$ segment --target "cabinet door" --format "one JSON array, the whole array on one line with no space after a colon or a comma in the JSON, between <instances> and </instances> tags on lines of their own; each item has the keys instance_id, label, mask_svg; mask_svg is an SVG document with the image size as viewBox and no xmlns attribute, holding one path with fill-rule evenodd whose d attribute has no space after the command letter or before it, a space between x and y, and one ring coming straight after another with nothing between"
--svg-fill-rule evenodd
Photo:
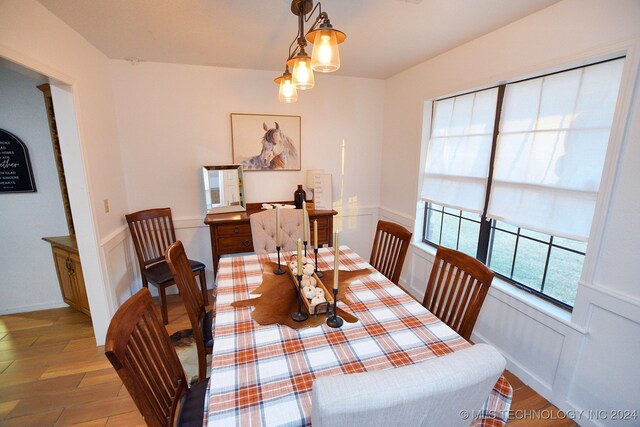
<instances>
[{"instance_id":1,"label":"cabinet door","mask_svg":"<svg viewBox=\"0 0 640 427\"><path fill-rule=\"evenodd\" d=\"M69 252L57 247L53 247L53 255L59 282L63 298L66 303L75 307L75 294L69 273L69 269L72 263L71 261Z\"/></svg>"},{"instance_id":2,"label":"cabinet door","mask_svg":"<svg viewBox=\"0 0 640 427\"><path fill-rule=\"evenodd\" d=\"M70 254L70 258L72 265L71 275L70 275L76 297L75 299L78 309L88 315L90 314L88 299L85 286L82 269L79 256L74 253Z\"/></svg>"}]
</instances>

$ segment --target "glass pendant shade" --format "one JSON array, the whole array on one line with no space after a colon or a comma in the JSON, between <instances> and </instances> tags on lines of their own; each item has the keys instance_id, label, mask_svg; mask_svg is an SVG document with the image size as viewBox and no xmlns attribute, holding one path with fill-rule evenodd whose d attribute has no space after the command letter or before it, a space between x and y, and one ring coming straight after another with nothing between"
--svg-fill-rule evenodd
<instances>
[{"instance_id":1,"label":"glass pendant shade","mask_svg":"<svg viewBox=\"0 0 640 427\"><path fill-rule=\"evenodd\" d=\"M340 59L337 39L335 30L320 30L315 32L315 37L313 43L313 48L311 60L311 67L314 71L321 72L332 72L338 70L340 66Z\"/></svg>"},{"instance_id":2,"label":"glass pendant shade","mask_svg":"<svg viewBox=\"0 0 640 427\"><path fill-rule=\"evenodd\" d=\"M292 82L296 89L301 90L305 90L313 88L314 84L314 78L313 71L311 67L311 58L307 56L298 56L293 59L293 65Z\"/></svg>"},{"instance_id":3,"label":"glass pendant shade","mask_svg":"<svg viewBox=\"0 0 640 427\"><path fill-rule=\"evenodd\" d=\"M293 103L297 101L297 91L295 87L292 82L291 74L286 75L280 78L279 91L279 101L286 103Z\"/></svg>"}]
</instances>

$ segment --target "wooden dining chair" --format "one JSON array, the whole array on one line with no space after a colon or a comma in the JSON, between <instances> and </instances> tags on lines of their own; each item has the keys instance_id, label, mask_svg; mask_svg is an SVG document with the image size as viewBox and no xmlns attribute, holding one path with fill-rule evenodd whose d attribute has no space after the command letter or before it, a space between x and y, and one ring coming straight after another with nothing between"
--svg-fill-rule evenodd
<instances>
[{"instance_id":1,"label":"wooden dining chair","mask_svg":"<svg viewBox=\"0 0 640 427\"><path fill-rule=\"evenodd\" d=\"M400 225L390 222L379 220L378 222L374 241L370 259L370 264L395 284L398 286L401 272L411 239L412 233Z\"/></svg>"},{"instance_id":2,"label":"wooden dining chair","mask_svg":"<svg viewBox=\"0 0 640 427\"><path fill-rule=\"evenodd\" d=\"M181 241L178 240L168 248L166 256L167 262L171 271L183 302L191 324L194 338L196 342L198 357L198 375L200 380L206 379L207 354L211 354L213 345L212 324L213 310L206 311L206 306L199 291L183 246Z\"/></svg>"},{"instance_id":3,"label":"wooden dining chair","mask_svg":"<svg viewBox=\"0 0 640 427\"><path fill-rule=\"evenodd\" d=\"M129 299L117 310L110 323L106 336L105 355L114 367L148 426L201 426L207 385L207 381L201 381L191 386L187 382L182 366L165 328L160 321L155 305L148 289L143 288Z\"/></svg>"},{"instance_id":4,"label":"wooden dining chair","mask_svg":"<svg viewBox=\"0 0 640 427\"><path fill-rule=\"evenodd\" d=\"M481 262L471 256L455 250L440 246L438 248L427 286L423 302L423 306L454 330L465 339L469 340L481 308L494 277L494 273Z\"/></svg>"},{"instance_id":5,"label":"wooden dining chair","mask_svg":"<svg viewBox=\"0 0 640 427\"><path fill-rule=\"evenodd\" d=\"M276 215L275 208L252 214L250 217L250 221L254 250L256 254L264 254L276 252ZM286 251L296 251L298 238L303 239L303 221L300 209L280 209L281 250ZM307 224L309 224L308 217L308 212L304 212L307 217Z\"/></svg>"},{"instance_id":6,"label":"wooden dining chair","mask_svg":"<svg viewBox=\"0 0 640 427\"><path fill-rule=\"evenodd\" d=\"M141 272L142 284L146 289L150 283L157 287L161 300L161 312L164 325L168 324L168 319L166 293L166 288L175 284L172 274L166 262L165 255L167 248L176 241L174 228L170 208L158 208L139 211L125 216L130 230ZM207 288L205 270L205 265L199 261L189 260L193 274L199 276L202 297L206 305L208 301Z\"/></svg>"}]
</instances>

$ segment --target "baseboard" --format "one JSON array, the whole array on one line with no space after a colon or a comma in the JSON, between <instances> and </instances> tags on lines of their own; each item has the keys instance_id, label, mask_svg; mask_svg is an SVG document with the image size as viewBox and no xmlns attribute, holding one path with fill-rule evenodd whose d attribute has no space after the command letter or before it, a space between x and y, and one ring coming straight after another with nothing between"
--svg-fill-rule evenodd
<instances>
[{"instance_id":1,"label":"baseboard","mask_svg":"<svg viewBox=\"0 0 640 427\"><path fill-rule=\"evenodd\" d=\"M66 303L62 302L47 302L49 303L44 303L7 308L0 308L0 315L6 315L36 311L58 308L69 307Z\"/></svg>"}]
</instances>

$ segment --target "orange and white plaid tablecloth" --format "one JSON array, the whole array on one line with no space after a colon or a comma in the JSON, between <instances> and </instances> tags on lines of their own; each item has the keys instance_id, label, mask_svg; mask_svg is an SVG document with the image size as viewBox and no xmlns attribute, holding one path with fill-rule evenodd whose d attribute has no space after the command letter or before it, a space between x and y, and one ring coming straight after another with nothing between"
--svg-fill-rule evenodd
<instances>
[{"instance_id":1,"label":"orange and white plaid tablecloth","mask_svg":"<svg viewBox=\"0 0 640 427\"><path fill-rule=\"evenodd\" d=\"M204 425L219 426L294 426L311 424L311 391L315 377L388 369L418 362L465 348L471 345L378 271L352 283L346 295L352 305L338 304L358 317L358 323L346 323L337 330L324 324L320 327L295 330L279 325L260 326L250 317L250 308L232 308L229 303L249 298L249 293L262 282L262 264L268 260L278 261L274 254L261 256L254 255L221 259L219 263L212 367L204 417ZM481 426L502 426L506 422L512 395L511 385L502 376L488 397L483 410L483 417L469 423ZM354 270L372 267L346 246L341 246L341 269ZM333 247L319 250L318 264L321 270L332 268Z\"/></svg>"}]
</instances>

